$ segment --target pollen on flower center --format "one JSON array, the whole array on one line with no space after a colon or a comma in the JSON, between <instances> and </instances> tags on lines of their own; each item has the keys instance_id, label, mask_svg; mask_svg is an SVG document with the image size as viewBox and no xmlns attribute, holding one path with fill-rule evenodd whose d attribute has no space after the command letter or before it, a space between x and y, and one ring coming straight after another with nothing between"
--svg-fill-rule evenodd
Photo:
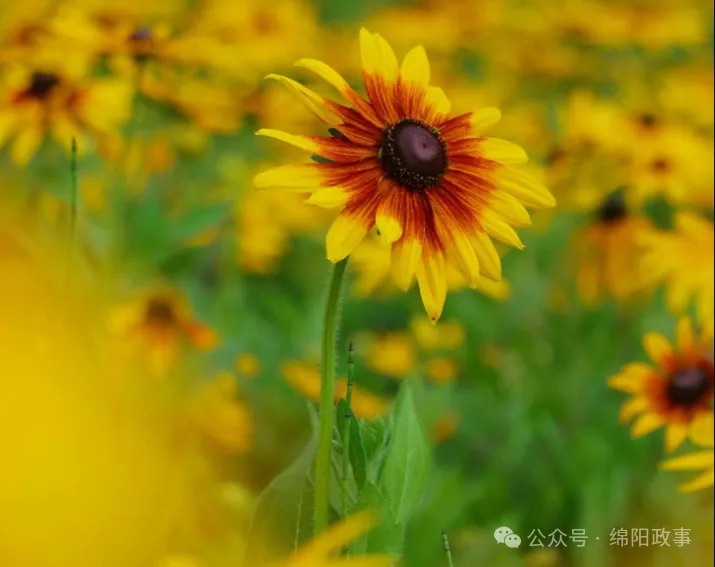
<instances>
[{"instance_id":1,"label":"pollen on flower center","mask_svg":"<svg viewBox=\"0 0 715 567\"><path fill-rule=\"evenodd\" d=\"M437 184L447 169L447 159L445 143L438 132L425 123L410 118L406 118L386 129L383 135L380 147L380 153L383 167L387 174L404 187L415 190L425 190Z\"/></svg>"},{"instance_id":2,"label":"pollen on flower center","mask_svg":"<svg viewBox=\"0 0 715 567\"><path fill-rule=\"evenodd\" d=\"M668 384L667 395L670 402L676 405L689 406L695 404L702 399L709 391L712 387L713 377L705 368L686 368L676 372L671 376Z\"/></svg>"},{"instance_id":3,"label":"pollen on flower center","mask_svg":"<svg viewBox=\"0 0 715 567\"><path fill-rule=\"evenodd\" d=\"M59 85L60 81L59 77L51 73L37 72L33 72L31 79L30 86L26 89L25 94L30 97L39 99L43 99L47 97L55 87Z\"/></svg>"},{"instance_id":4,"label":"pollen on flower center","mask_svg":"<svg viewBox=\"0 0 715 567\"><path fill-rule=\"evenodd\" d=\"M597 213L598 219L606 224L614 224L627 216L628 212L623 199L617 195L610 195L601 205Z\"/></svg>"}]
</instances>

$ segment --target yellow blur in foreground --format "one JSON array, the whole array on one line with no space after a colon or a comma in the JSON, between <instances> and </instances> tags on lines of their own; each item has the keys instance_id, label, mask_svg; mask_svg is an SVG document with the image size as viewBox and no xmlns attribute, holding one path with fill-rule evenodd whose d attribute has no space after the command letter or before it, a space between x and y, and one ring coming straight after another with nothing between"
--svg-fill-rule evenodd
<instances>
[{"instance_id":1,"label":"yellow blur in foreground","mask_svg":"<svg viewBox=\"0 0 715 567\"><path fill-rule=\"evenodd\" d=\"M58 249L40 253L0 227L0 374L4 380L0 401L0 512L0 565L16 567L143 567L158 565L178 536L190 533L190 524L202 515L202 503L196 494L210 494L206 464L173 434L165 396L148 381L125 373L113 363L99 302L67 277L67 268L52 271L49 260Z\"/></svg>"}]
</instances>

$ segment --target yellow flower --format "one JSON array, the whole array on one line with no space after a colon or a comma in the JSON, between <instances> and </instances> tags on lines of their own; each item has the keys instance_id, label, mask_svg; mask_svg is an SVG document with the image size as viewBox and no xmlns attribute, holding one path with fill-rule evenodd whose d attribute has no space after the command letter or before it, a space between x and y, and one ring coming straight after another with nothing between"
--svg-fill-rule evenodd
<instances>
[{"instance_id":1,"label":"yellow flower","mask_svg":"<svg viewBox=\"0 0 715 567\"><path fill-rule=\"evenodd\" d=\"M255 378L261 371L261 362L259 358L253 354L249 353L242 353L236 357L234 364L237 372L241 375L247 378Z\"/></svg>"},{"instance_id":2,"label":"yellow flower","mask_svg":"<svg viewBox=\"0 0 715 567\"><path fill-rule=\"evenodd\" d=\"M593 220L574 234L574 250L573 255L578 261L577 285L580 298L587 305L592 306L605 296L610 296L621 302L627 299L634 293L633 282L637 275L637 261L642 250L641 237L655 230L652 224L646 217L630 214L620 195L611 194L603 201Z\"/></svg>"},{"instance_id":3,"label":"yellow flower","mask_svg":"<svg viewBox=\"0 0 715 567\"><path fill-rule=\"evenodd\" d=\"M401 67L386 40L362 28L360 37L363 72L369 102L362 98L333 69L318 60L304 59L298 63L333 85L351 105L352 109L324 98L288 78L277 75L270 76L290 88L314 115L333 128L329 137L296 136L277 130L260 130L257 134L275 138L321 157L329 162L280 167L257 175L255 185L311 193L308 203L329 208L343 208L327 234L327 258L334 263L348 257L375 225L384 241L392 246L391 270L398 286L406 291L416 276L425 308L432 322L439 320L447 294L447 264L457 268L470 287L477 287L481 273L498 282L501 278L501 262L490 236L518 248L524 247L512 226L528 226L531 221L524 204L536 208L547 208L556 204L548 190L511 166L527 161L523 149L501 139L476 137L500 119L500 112L493 108L451 117L449 102L441 88L430 86L430 68L424 48L418 45L405 56Z\"/></svg>"},{"instance_id":4,"label":"yellow flower","mask_svg":"<svg viewBox=\"0 0 715 567\"><path fill-rule=\"evenodd\" d=\"M378 237L368 236L358 246L350 256L350 262L355 272L355 277L353 287L355 293L360 297L365 297L384 293L388 294L399 289L391 277L392 264L390 247L381 242ZM481 277L474 288L492 299L499 301L508 299L511 293L511 285L506 280L494 281L486 277ZM457 269L448 264L447 268L447 287L449 291L461 291L467 287L467 282Z\"/></svg>"},{"instance_id":5,"label":"yellow flower","mask_svg":"<svg viewBox=\"0 0 715 567\"><path fill-rule=\"evenodd\" d=\"M198 429L222 450L234 454L242 454L247 452L252 448L253 428L253 423L250 411L236 399L237 392L236 379L230 372L222 372L212 380L201 384L198 390L190 401L190 410L191 418Z\"/></svg>"},{"instance_id":6,"label":"yellow flower","mask_svg":"<svg viewBox=\"0 0 715 567\"><path fill-rule=\"evenodd\" d=\"M431 438L433 443L439 444L449 440L453 437L459 425L460 420L459 416L453 413L448 413L439 418L433 423L431 431Z\"/></svg>"},{"instance_id":7,"label":"yellow flower","mask_svg":"<svg viewBox=\"0 0 715 567\"><path fill-rule=\"evenodd\" d=\"M390 567L395 564L395 559L385 555L369 555L340 558L336 556L345 546L356 540L362 535L370 530L376 523L373 515L367 512L363 512L351 516L339 523L333 525L327 530L299 548L291 558L278 563L272 567Z\"/></svg>"},{"instance_id":8,"label":"yellow flower","mask_svg":"<svg viewBox=\"0 0 715 567\"><path fill-rule=\"evenodd\" d=\"M446 357L438 357L428 361L425 368L425 374L427 378L435 382L443 383L455 380L459 371L459 368L455 361Z\"/></svg>"},{"instance_id":9,"label":"yellow flower","mask_svg":"<svg viewBox=\"0 0 715 567\"><path fill-rule=\"evenodd\" d=\"M394 378L404 378L414 369L416 362L416 354L410 338L405 333L389 333L372 338L368 346L365 361L366 366L373 371Z\"/></svg>"},{"instance_id":10,"label":"yellow flower","mask_svg":"<svg viewBox=\"0 0 715 567\"><path fill-rule=\"evenodd\" d=\"M32 159L47 135L51 135L58 143L69 149L73 138L77 139L78 151L86 152L92 137L115 134L120 126L129 118L133 91L127 83L114 79L74 79L55 70L14 67L3 74L0 89L0 146L4 145L12 138L10 153L12 159L17 165L24 166Z\"/></svg>"},{"instance_id":11,"label":"yellow flower","mask_svg":"<svg viewBox=\"0 0 715 567\"><path fill-rule=\"evenodd\" d=\"M645 336L643 343L647 354L656 365L655 367L642 363L632 363L624 367L621 372L609 379L609 386L632 395L631 399L622 406L620 417L624 423L639 415L631 430L633 437L641 437L664 425L666 426L666 449L669 453L679 447L686 438L702 435L712 421L713 390L715 386L715 374L712 355L712 336L695 336L690 320L683 318L677 324L677 350L660 334L650 333Z\"/></svg>"},{"instance_id":12,"label":"yellow flower","mask_svg":"<svg viewBox=\"0 0 715 567\"><path fill-rule=\"evenodd\" d=\"M414 317L410 323L411 332L417 341L421 348L428 351L440 349L456 349L462 346L465 340L465 334L464 327L457 321L444 321L439 323L435 326L430 325L422 318Z\"/></svg>"},{"instance_id":13,"label":"yellow flower","mask_svg":"<svg viewBox=\"0 0 715 567\"><path fill-rule=\"evenodd\" d=\"M638 280L644 286L665 285L668 308L674 313L682 314L694 301L698 322L712 332L713 326L715 276L713 276L714 240L714 226L712 222L693 213L685 211L678 211L675 216L674 231L646 233L640 237L644 247L639 264Z\"/></svg>"},{"instance_id":14,"label":"yellow flower","mask_svg":"<svg viewBox=\"0 0 715 567\"><path fill-rule=\"evenodd\" d=\"M281 371L283 379L287 382L298 392L309 399L318 402L320 397L320 373L318 368L313 364L297 361L289 361L282 364ZM373 419L379 415L384 415L389 409L390 401L368 392L355 385L352 392L351 405L354 415L367 419ZM341 377L336 380L334 403L338 402L340 398L345 398L347 391L347 380Z\"/></svg>"},{"instance_id":15,"label":"yellow flower","mask_svg":"<svg viewBox=\"0 0 715 567\"><path fill-rule=\"evenodd\" d=\"M703 471L699 476L688 482L680 485L679 491L684 492L691 492L705 489L713 486L715 479L715 458L713 448L713 415L711 411L708 424L699 439L695 440L696 444L702 447L707 447L708 449L691 453L670 459L660 464L661 470L701 470Z\"/></svg>"},{"instance_id":16,"label":"yellow flower","mask_svg":"<svg viewBox=\"0 0 715 567\"><path fill-rule=\"evenodd\" d=\"M164 375L177 359L184 345L189 345L200 351L210 351L218 344L218 337L212 329L196 320L185 297L174 290L167 288L157 288L140 293L135 297L113 309L110 318L110 325L120 341L120 349L132 358L138 356L146 359L152 372L157 375Z\"/></svg>"},{"instance_id":17,"label":"yellow flower","mask_svg":"<svg viewBox=\"0 0 715 567\"><path fill-rule=\"evenodd\" d=\"M167 422L167 382L145 381L137 371L118 366L112 356L106 325L95 316L105 302L93 292L99 287L84 284L78 277L67 284L64 245L51 246L22 227L14 227L7 236L4 223L0 233L0 343L3 347L0 363L0 375L7 377L0 400L0 452L7 456L0 471L2 563L16 567L101 565L107 567L142 567L156 564L171 551L171 543L180 534L188 540L200 537L194 521L205 512L206 496L216 484L209 463L195 446L177 445ZM56 242L65 243L62 233Z\"/></svg>"}]
</instances>

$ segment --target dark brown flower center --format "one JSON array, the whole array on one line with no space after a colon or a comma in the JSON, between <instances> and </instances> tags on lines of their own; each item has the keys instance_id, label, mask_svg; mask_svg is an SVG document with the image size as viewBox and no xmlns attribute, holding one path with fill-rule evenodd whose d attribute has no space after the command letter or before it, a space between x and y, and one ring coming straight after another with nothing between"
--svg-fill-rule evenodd
<instances>
[{"instance_id":1,"label":"dark brown flower center","mask_svg":"<svg viewBox=\"0 0 715 567\"><path fill-rule=\"evenodd\" d=\"M654 172L661 173L666 173L670 168L670 163L665 159L661 158L653 161L651 165Z\"/></svg>"},{"instance_id":2,"label":"dark brown flower center","mask_svg":"<svg viewBox=\"0 0 715 567\"><path fill-rule=\"evenodd\" d=\"M655 127L658 123L658 118L654 114L648 113L644 113L640 115L639 120L641 126L647 129L651 129Z\"/></svg>"},{"instance_id":3,"label":"dark brown flower center","mask_svg":"<svg viewBox=\"0 0 715 567\"><path fill-rule=\"evenodd\" d=\"M628 214L628 212L623 199L622 196L615 194L611 194L603 201L597 212L597 216L600 221L606 224L614 224L625 218Z\"/></svg>"},{"instance_id":4,"label":"dark brown flower center","mask_svg":"<svg viewBox=\"0 0 715 567\"><path fill-rule=\"evenodd\" d=\"M703 367L695 367L681 369L672 375L669 379L667 394L669 400L673 405L682 406L691 406L703 401L713 387L713 376L711 371Z\"/></svg>"},{"instance_id":5,"label":"dark brown flower center","mask_svg":"<svg viewBox=\"0 0 715 567\"><path fill-rule=\"evenodd\" d=\"M26 96L42 100L46 99L52 91L59 85L60 81L58 76L50 73L38 72L34 72L31 77L30 86L24 91Z\"/></svg>"},{"instance_id":6,"label":"dark brown flower center","mask_svg":"<svg viewBox=\"0 0 715 567\"><path fill-rule=\"evenodd\" d=\"M145 320L149 325L168 326L174 323L176 319L175 313L173 307L166 300L156 298L149 301L146 307L145 316Z\"/></svg>"},{"instance_id":7,"label":"dark brown flower center","mask_svg":"<svg viewBox=\"0 0 715 567\"><path fill-rule=\"evenodd\" d=\"M414 190L425 190L437 184L446 171L448 162L445 143L437 130L422 122L410 118L406 118L386 129L381 142L379 155L386 173L402 186Z\"/></svg>"},{"instance_id":8,"label":"dark brown flower center","mask_svg":"<svg viewBox=\"0 0 715 567\"><path fill-rule=\"evenodd\" d=\"M149 41L153 38L152 29L148 27L143 26L136 29L130 37L130 41L137 42L144 42Z\"/></svg>"}]
</instances>

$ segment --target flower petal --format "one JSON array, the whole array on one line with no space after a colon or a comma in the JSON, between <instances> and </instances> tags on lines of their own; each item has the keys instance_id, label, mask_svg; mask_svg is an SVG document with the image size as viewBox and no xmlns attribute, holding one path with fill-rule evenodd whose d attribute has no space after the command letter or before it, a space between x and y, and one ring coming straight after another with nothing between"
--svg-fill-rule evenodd
<instances>
[{"instance_id":1,"label":"flower petal","mask_svg":"<svg viewBox=\"0 0 715 567\"><path fill-rule=\"evenodd\" d=\"M505 164L518 164L528 162L528 157L525 151L519 146L511 142L497 138L484 138L480 145L481 155L490 160Z\"/></svg>"},{"instance_id":2,"label":"flower petal","mask_svg":"<svg viewBox=\"0 0 715 567\"><path fill-rule=\"evenodd\" d=\"M651 332L651 333L646 334L643 340L643 346L650 359L652 360L662 367L667 367L674 354L673 348L668 340L662 335L658 333Z\"/></svg>"},{"instance_id":3,"label":"flower petal","mask_svg":"<svg viewBox=\"0 0 715 567\"><path fill-rule=\"evenodd\" d=\"M421 86L426 89L429 83L430 77L430 65L424 48L420 45L410 50L404 58L400 71L400 78L403 83L411 83Z\"/></svg>"},{"instance_id":4,"label":"flower petal","mask_svg":"<svg viewBox=\"0 0 715 567\"><path fill-rule=\"evenodd\" d=\"M489 235L480 231L473 235L474 247L483 273L486 277L496 281L500 281L502 277L502 273L501 260L494 244Z\"/></svg>"},{"instance_id":5,"label":"flower petal","mask_svg":"<svg viewBox=\"0 0 715 567\"><path fill-rule=\"evenodd\" d=\"M521 227L526 227L531 225L531 219L529 213L519 201L509 194L503 191L494 191L489 194L489 206L505 220L510 225Z\"/></svg>"},{"instance_id":6,"label":"flower petal","mask_svg":"<svg viewBox=\"0 0 715 567\"><path fill-rule=\"evenodd\" d=\"M693 492L706 489L707 488L712 487L715 482L715 470L710 470L697 477L693 480L679 486L678 490L684 493Z\"/></svg>"},{"instance_id":7,"label":"flower petal","mask_svg":"<svg viewBox=\"0 0 715 567\"><path fill-rule=\"evenodd\" d=\"M639 414L647 410L650 406L650 405L647 399L643 397L634 397L624 403L619 413L619 421L622 423L626 423Z\"/></svg>"},{"instance_id":8,"label":"flower petal","mask_svg":"<svg viewBox=\"0 0 715 567\"><path fill-rule=\"evenodd\" d=\"M326 244L328 260L334 263L339 261L351 254L358 245L364 238L371 226L366 225L363 219L342 212L334 221L328 232Z\"/></svg>"},{"instance_id":9,"label":"flower petal","mask_svg":"<svg viewBox=\"0 0 715 567\"><path fill-rule=\"evenodd\" d=\"M642 392L645 381L644 377L630 374L622 370L621 372L613 376L608 379L608 386L613 389L632 394L637 394Z\"/></svg>"},{"instance_id":10,"label":"flower petal","mask_svg":"<svg viewBox=\"0 0 715 567\"><path fill-rule=\"evenodd\" d=\"M305 202L305 204L318 206L324 208L332 208L344 206L350 196L348 192L337 186L330 187L324 187L313 192Z\"/></svg>"},{"instance_id":11,"label":"flower petal","mask_svg":"<svg viewBox=\"0 0 715 567\"><path fill-rule=\"evenodd\" d=\"M665 440L666 452L670 453L677 449L685 440L688 435L688 428L686 424L676 422L672 422L667 425L665 435Z\"/></svg>"},{"instance_id":12,"label":"flower petal","mask_svg":"<svg viewBox=\"0 0 715 567\"><path fill-rule=\"evenodd\" d=\"M555 199L548 189L528 175L516 169L509 167L500 167L492 175L498 187L509 193L527 206L534 208L550 208L556 205Z\"/></svg>"},{"instance_id":13,"label":"flower petal","mask_svg":"<svg viewBox=\"0 0 715 567\"><path fill-rule=\"evenodd\" d=\"M498 108L492 107L484 108L472 113L470 120L472 127L479 135L501 120L502 114Z\"/></svg>"},{"instance_id":14,"label":"flower petal","mask_svg":"<svg viewBox=\"0 0 715 567\"><path fill-rule=\"evenodd\" d=\"M685 317L681 317L678 321L676 331L676 340L678 347L681 352L690 353L696 348L696 340L692 324L689 318Z\"/></svg>"},{"instance_id":15,"label":"flower petal","mask_svg":"<svg viewBox=\"0 0 715 567\"><path fill-rule=\"evenodd\" d=\"M649 412L642 415L635 421L631 429L631 435L635 438L639 438L648 434L664 425L665 419L660 415L653 412Z\"/></svg>"},{"instance_id":16,"label":"flower petal","mask_svg":"<svg viewBox=\"0 0 715 567\"><path fill-rule=\"evenodd\" d=\"M482 226L488 234L504 243L512 246L518 249L523 249L524 245L517 234L512 227L505 222L495 213L486 208L480 214L479 220Z\"/></svg>"},{"instance_id":17,"label":"flower petal","mask_svg":"<svg viewBox=\"0 0 715 567\"><path fill-rule=\"evenodd\" d=\"M712 410L700 413L693 419L693 420L690 426L690 438L693 443L700 446L709 447L713 447L714 441L714 422Z\"/></svg>"},{"instance_id":18,"label":"flower petal","mask_svg":"<svg viewBox=\"0 0 715 567\"><path fill-rule=\"evenodd\" d=\"M300 165L290 165L282 166L267 170L256 175L253 181L255 187L260 189L267 188L279 188L304 193L320 187L322 182L320 172L314 164L302 164Z\"/></svg>"},{"instance_id":19,"label":"flower petal","mask_svg":"<svg viewBox=\"0 0 715 567\"><path fill-rule=\"evenodd\" d=\"M404 291L409 289L419 263L422 251L422 244L418 239L410 237L404 237L392 245L392 250L391 261L393 278L397 286Z\"/></svg>"},{"instance_id":20,"label":"flower petal","mask_svg":"<svg viewBox=\"0 0 715 567\"><path fill-rule=\"evenodd\" d=\"M326 99L292 79L276 74L269 74L264 78L276 80L285 86L294 93L303 105L316 117L326 123L332 126L337 126L341 124L341 121L325 110Z\"/></svg>"},{"instance_id":21,"label":"flower petal","mask_svg":"<svg viewBox=\"0 0 715 567\"><path fill-rule=\"evenodd\" d=\"M442 313L447 293L446 270L444 254L437 251L423 252L421 258L416 270L416 275L419 286L421 298L431 322L436 323Z\"/></svg>"},{"instance_id":22,"label":"flower petal","mask_svg":"<svg viewBox=\"0 0 715 567\"><path fill-rule=\"evenodd\" d=\"M701 451L688 454L673 458L663 462L659 465L661 470L696 470L705 468L711 466L715 463L714 455L712 450L708 451Z\"/></svg>"},{"instance_id":23,"label":"flower petal","mask_svg":"<svg viewBox=\"0 0 715 567\"><path fill-rule=\"evenodd\" d=\"M280 131L272 129L261 129L256 132L256 135L270 137L284 142L315 154L319 152L321 146L308 137L290 134Z\"/></svg>"},{"instance_id":24,"label":"flower petal","mask_svg":"<svg viewBox=\"0 0 715 567\"><path fill-rule=\"evenodd\" d=\"M44 136L44 132L41 126L30 126L19 131L12 143L10 152L12 160L15 164L21 167L27 165L36 153L42 143Z\"/></svg>"},{"instance_id":25,"label":"flower petal","mask_svg":"<svg viewBox=\"0 0 715 567\"><path fill-rule=\"evenodd\" d=\"M436 124L442 121L451 111L451 104L444 91L440 87L432 86L428 86L426 90L426 94L424 102L426 108L422 116L417 116L429 124Z\"/></svg>"}]
</instances>

